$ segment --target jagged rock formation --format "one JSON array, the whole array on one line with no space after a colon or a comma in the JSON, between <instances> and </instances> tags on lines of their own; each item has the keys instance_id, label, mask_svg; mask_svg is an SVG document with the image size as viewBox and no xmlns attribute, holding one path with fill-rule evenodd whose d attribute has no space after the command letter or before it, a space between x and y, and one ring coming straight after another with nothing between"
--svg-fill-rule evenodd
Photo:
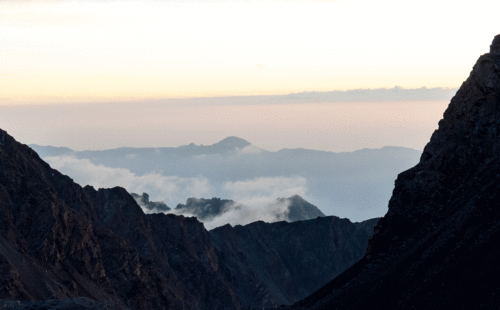
<instances>
[{"instance_id":1,"label":"jagged rock formation","mask_svg":"<svg viewBox=\"0 0 500 310\"><path fill-rule=\"evenodd\" d=\"M243 304L250 306L278 306L284 304L290 304L308 295L351 266L353 262L362 256L366 247L368 238L372 235L374 226L379 219L373 219L358 223L353 223L347 219L343 219L333 216L329 216L306 221L267 223L260 221L243 226L238 225L234 227L227 225L214 229L210 233L213 238L215 248L222 253L221 258L222 263L229 269L230 274L235 275L236 292L242 299Z\"/></svg>"},{"instance_id":2,"label":"jagged rock formation","mask_svg":"<svg viewBox=\"0 0 500 310\"><path fill-rule=\"evenodd\" d=\"M500 252L498 245L500 238L500 35L495 37L489 53L481 56L475 65L469 77L455 95L421 157L419 164L398 176L387 214L378 224L364 256L359 262L312 295L290 308L295 309L424 309L496 309L500 307L500 267L498 263Z\"/></svg>"},{"instance_id":3,"label":"jagged rock formation","mask_svg":"<svg viewBox=\"0 0 500 310\"><path fill-rule=\"evenodd\" d=\"M194 216L201 221L209 221L227 212L231 212L243 208L249 208L249 207L230 200L226 200L215 197L211 199L195 198L188 198L185 204L178 204L175 209L176 213L188 216ZM291 222L312 219L326 216L316 207L297 195L287 198L279 198L264 208L274 214L274 218L279 221L286 221Z\"/></svg>"},{"instance_id":4,"label":"jagged rock formation","mask_svg":"<svg viewBox=\"0 0 500 310\"><path fill-rule=\"evenodd\" d=\"M62 309L239 309L249 305L262 306L297 300L315 289L315 277L322 281L321 275L338 273L360 258L376 220L355 224L333 217L322 218L290 224L285 222L266 224L261 222L242 227L225 226L209 233L197 219L169 214L145 214L131 195L122 188L102 189L97 190L89 186L82 188L68 177L51 168L30 148L17 142L4 131L0 130L0 300L0 305L17 309L44 309L52 307ZM32 303L13 303L7 300L36 301ZM252 283L260 285L256 290Z\"/></svg>"},{"instance_id":5,"label":"jagged rock formation","mask_svg":"<svg viewBox=\"0 0 500 310\"><path fill-rule=\"evenodd\" d=\"M227 200L214 197L215 198L210 199L206 199L188 198L185 204L178 204L174 210L183 214L189 214L195 217L201 221L209 220L233 209L239 208L240 206L232 200Z\"/></svg>"},{"instance_id":6,"label":"jagged rock formation","mask_svg":"<svg viewBox=\"0 0 500 310\"><path fill-rule=\"evenodd\" d=\"M154 202L149 200L149 195L146 193L141 194L143 195L139 195L135 193L130 193L133 198L135 199L139 206L149 211L158 213L159 212L165 212L171 210L163 201Z\"/></svg>"}]
</instances>

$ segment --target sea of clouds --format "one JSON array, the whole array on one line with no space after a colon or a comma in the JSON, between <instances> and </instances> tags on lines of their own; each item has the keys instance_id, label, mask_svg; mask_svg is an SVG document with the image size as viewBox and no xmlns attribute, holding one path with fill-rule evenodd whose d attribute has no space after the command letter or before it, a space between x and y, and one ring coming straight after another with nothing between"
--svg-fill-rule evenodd
<instances>
[{"instance_id":1,"label":"sea of clouds","mask_svg":"<svg viewBox=\"0 0 500 310\"><path fill-rule=\"evenodd\" d=\"M216 217L204 220L205 228L210 229L227 224L236 225L243 225L260 220L267 222L273 222L287 220L289 201L276 201L277 198L287 197L298 195L307 198L307 180L303 177L298 176L286 177L262 177L233 182L229 181L220 183L214 182L201 175L194 177L167 176L157 173L149 173L142 175L137 175L126 168L113 168L93 163L88 159L81 159L67 155L63 155L43 158L53 168L73 178L75 182L83 186L90 185L96 188L110 188L118 186L125 188L130 193L149 193L151 201L164 201L172 209L169 213L187 216L194 216L181 210L176 210L175 206L179 203L183 203L188 198L204 198L219 197L225 199L231 199L237 203L226 206L228 211ZM143 207L144 212L153 212Z\"/></svg>"}]
</instances>

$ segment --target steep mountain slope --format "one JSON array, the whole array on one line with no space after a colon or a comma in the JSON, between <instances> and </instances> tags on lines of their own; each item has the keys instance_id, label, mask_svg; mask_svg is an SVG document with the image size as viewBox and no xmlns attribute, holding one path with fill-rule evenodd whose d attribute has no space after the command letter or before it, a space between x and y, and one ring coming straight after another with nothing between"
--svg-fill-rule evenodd
<instances>
[{"instance_id":1,"label":"steep mountain slope","mask_svg":"<svg viewBox=\"0 0 500 310\"><path fill-rule=\"evenodd\" d=\"M500 309L500 267L498 263L500 252L498 245L500 238L500 34L494 38L489 54L481 55L469 77L455 95L421 157L419 164L399 175L389 205L389 212L378 224L364 256L359 262L312 295L294 305L292 309L473 309Z\"/></svg>"},{"instance_id":2,"label":"steep mountain slope","mask_svg":"<svg viewBox=\"0 0 500 310\"><path fill-rule=\"evenodd\" d=\"M145 215L132 197L122 188L95 190L91 187L82 188L69 178L52 169L29 147L19 144L4 131L0 132L0 298L18 300L38 300L84 296L99 301L110 302L136 309L239 309L241 305L230 284L219 271L220 267L208 234L201 223L193 219L162 215ZM180 260L190 272L186 272L177 266Z\"/></svg>"},{"instance_id":3,"label":"steep mountain slope","mask_svg":"<svg viewBox=\"0 0 500 310\"><path fill-rule=\"evenodd\" d=\"M329 216L307 221L267 223L261 221L242 226L238 225L234 227L227 225L214 229L210 233L214 241L214 246L222 253L221 260L235 277L236 292L243 299L243 304L251 306L278 306L282 304L290 304L305 297L351 266L356 260L362 256L367 244L368 239L371 235L378 219L373 219L358 223L353 223L347 219L343 219L333 216Z\"/></svg>"},{"instance_id":4,"label":"steep mountain slope","mask_svg":"<svg viewBox=\"0 0 500 310\"><path fill-rule=\"evenodd\" d=\"M239 309L248 305L258 306L292 302L312 292L318 284L313 278L323 281L322 275L336 275L360 258L375 224L376 220L353 224L349 221L331 217L292 223L256 223L243 227L226 226L209 233L197 219L169 214L144 214L134 198L121 187L96 190L89 186L83 188L42 161L32 149L17 142L4 131L0 130L0 299L38 302L14 304L15 308L44 309L48 307L87 309ZM0 305L10 307L12 303L0 300ZM251 283L259 284L257 291Z\"/></svg>"}]
</instances>

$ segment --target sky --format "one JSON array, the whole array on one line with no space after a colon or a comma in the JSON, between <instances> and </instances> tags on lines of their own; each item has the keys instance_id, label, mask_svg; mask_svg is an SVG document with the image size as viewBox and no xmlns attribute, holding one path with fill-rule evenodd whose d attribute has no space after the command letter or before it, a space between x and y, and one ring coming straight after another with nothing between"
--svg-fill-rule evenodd
<instances>
[{"instance_id":1,"label":"sky","mask_svg":"<svg viewBox=\"0 0 500 310\"><path fill-rule=\"evenodd\" d=\"M300 147L332 151L350 151L366 147L401 146L423 149L454 92L467 77L479 55L487 52L492 39L498 32L497 12L500 6L499 2L357 0L345 1L110 1L0 0L0 126L22 142L71 147L76 150L112 148L122 146L176 146L189 143L212 144L228 136L238 136L269 150ZM422 95L416 96L396 92L402 89Z\"/></svg>"},{"instance_id":2,"label":"sky","mask_svg":"<svg viewBox=\"0 0 500 310\"><path fill-rule=\"evenodd\" d=\"M1 0L0 5L0 92L1 104L44 102L61 103L118 100L288 94L306 91L326 91L371 88L390 88L396 85L406 88L433 87L458 87L468 74L478 56L486 52L493 37L498 32L497 13L500 3L493 1L458 2L454 1L401 1L379 0L323 1L139 1L55 1Z\"/></svg>"}]
</instances>

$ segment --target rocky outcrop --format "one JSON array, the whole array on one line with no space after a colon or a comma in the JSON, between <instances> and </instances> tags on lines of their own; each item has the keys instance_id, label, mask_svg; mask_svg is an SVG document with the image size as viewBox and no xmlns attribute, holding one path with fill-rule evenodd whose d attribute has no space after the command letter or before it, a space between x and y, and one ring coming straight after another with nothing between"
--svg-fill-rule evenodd
<instances>
[{"instance_id":1,"label":"rocky outcrop","mask_svg":"<svg viewBox=\"0 0 500 310\"><path fill-rule=\"evenodd\" d=\"M135 193L130 193L131 196L135 199L137 203L141 208L146 209L147 212L156 212L154 213L165 212L171 210L163 201L159 201L155 202L149 200L149 195L146 193L141 194L143 195L139 195Z\"/></svg>"},{"instance_id":2,"label":"rocky outcrop","mask_svg":"<svg viewBox=\"0 0 500 310\"><path fill-rule=\"evenodd\" d=\"M277 305L281 303L290 303L312 292L323 281L337 274L361 257L369 236L373 230L375 220L354 224L344 219L329 217L293 223L280 222L271 224L259 222L242 227L225 226L209 233L197 219L169 214L145 214L133 197L120 187L95 190L92 186L81 187L68 177L51 168L30 148L17 142L4 131L0 130L0 306L16 309L209 309L240 309L246 306Z\"/></svg>"},{"instance_id":3,"label":"rocky outcrop","mask_svg":"<svg viewBox=\"0 0 500 310\"><path fill-rule=\"evenodd\" d=\"M267 223L260 221L243 226L238 225L234 227L227 225L214 229L210 231L216 248L221 254L221 260L228 269L229 273L235 277L236 291L245 305L258 307L267 306L278 306L284 304L290 304L305 297L348 268L362 256L366 248L368 239L373 234L373 229L378 219L373 219L358 223L353 223L347 219L343 219L333 216L328 216L306 221Z\"/></svg>"},{"instance_id":4,"label":"rocky outcrop","mask_svg":"<svg viewBox=\"0 0 500 310\"><path fill-rule=\"evenodd\" d=\"M492 309L500 307L499 263L500 251L497 241L500 236L500 36L496 36L492 44L490 53L481 56L469 76L452 100L430 141L425 148L418 164L398 176L389 206L389 211L379 222L363 258L351 268L309 297L290 308L297 309L467 309L475 308Z\"/></svg>"},{"instance_id":5,"label":"rocky outcrop","mask_svg":"<svg viewBox=\"0 0 500 310\"><path fill-rule=\"evenodd\" d=\"M230 211L230 210L239 208L240 206L232 200L222 199L215 197L211 199L197 198L188 198L185 204L178 204L175 209L175 211L184 214L191 215L195 217L201 221L210 220L225 213Z\"/></svg>"},{"instance_id":6,"label":"rocky outcrop","mask_svg":"<svg viewBox=\"0 0 500 310\"><path fill-rule=\"evenodd\" d=\"M197 198L188 198L185 204L178 204L175 209L176 214L182 214L188 216L193 216L202 222L211 220L225 213L244 208L248 210L249 207L230 200L222 199L215 197L211 199ZM316 207L297 195L286 198L279 198L265 207L264 210L273 215L276 220L280 221L284 220L290 222L313 219L319 217L323 217L326 215Z\"/></svg>"}]
</instances>

